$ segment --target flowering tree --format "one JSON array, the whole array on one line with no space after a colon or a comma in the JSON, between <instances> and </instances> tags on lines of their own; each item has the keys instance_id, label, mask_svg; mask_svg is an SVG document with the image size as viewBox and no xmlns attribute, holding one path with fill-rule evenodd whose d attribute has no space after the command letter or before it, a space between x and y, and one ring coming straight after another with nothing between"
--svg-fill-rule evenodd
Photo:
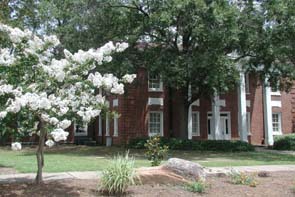
<instances>
[{"instance_id":1,"label":"flowering tree","mask_svg":"<svg viewBox=\"0 0 295 197\"><path fill-rule=\"evenodd\" d=\"M35 35L28 30L23 31L17 28L13 28L0 23L0 32L4 32L9 40L9 44L4 48L0 48L0 99L6 101L0 107L0 121L5 121L10 114L20 114L25 115L26 119L18 120L20 129L19 132L25 131L29 134L36 133L39 137L39 142L37 152L38 170L36 178L37 183L42 183L42 169L44 165L44 143L48 146L53 146L55 142L66 140L69 133L64 130L72 124L72 121L82 121L87 123L100 114L102 110L106 108L105 99L98 89L115 94L124 94L124 87L123 83L131 83L136 76L127 74L120 80L112 74L100 74L96 68L112 60L111 54L114 52L120 52L125 50L129 45L125 43L120 43L114 44L110 42L97 49L91 49L87 51L80 50L73 54L65 49L62 55L64 59L55 59L56 48L60 43L56 36L46 36L40 37ZM12 143L12 150L21 150L21 144L17 142Z\"/></svg>"}]
</instances>

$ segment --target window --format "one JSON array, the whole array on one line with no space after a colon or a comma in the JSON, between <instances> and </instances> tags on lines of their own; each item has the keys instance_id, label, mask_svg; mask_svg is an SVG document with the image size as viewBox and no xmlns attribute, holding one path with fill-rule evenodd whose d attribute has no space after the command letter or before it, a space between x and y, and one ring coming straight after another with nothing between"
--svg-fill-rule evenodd
<instances>
[{"instance_id":1,"label":"window","mask_svg":"<svg viewBox=\"0 0 295 197\"><path fill-rule=\"evenodd\" d=\"M247 117L246 115L247 123L247 127L248 135L251 135L251 121L250 112L247 112Z\"/></svg>"},{"instance_id":2,"label":"window","mask_svg":"<svg viewBox=\"0 0 295 197\"><path fill-rule=\"evenodd\" d=\"M75 136L87 136L88 132L87 133L88 126L89 125L85 124L82 126L75 124L74 126L75 132Z\"/></svg>"},{"instance_id":3,"label":"window","mask_svg":"<svg viewBox=\"0 0 295 197\"><path fill-rule=\"evenodd\" d=\"M220 115L220 135L221 139L230 140L231 138L231 119L230 112L221 112ZM212 113L210 111L208 114L207 125L208 135L208 139L212 139L211 126Z\"/></svg>"},{"instance_id":4,"label":"window","mask_svg":"<svg viewBox=\"0 0 295 197\"><path fill-rule=\"evenodd\" d=\"M199 112L192 112L192 135L195 136L200 136L199 120Z\"/></svg>"},{"instance_id":5,"label":"window","mask_svg":"<svg viewBox=\"0 0 295 197\"><path fill-rule=\"evenodd\" d=\"M160 75L156 75L150 74L149 75L148 83L149 91L162 91L163 87L162 81L161 80L159 76Z\"/></svg>"},{"instance_id":6,"label":"window","mask_svg":"<svg viewBox=\"0 0 295 197\"><path fill-rule=\"evenodd\" d=\"M249 73L246 73L245 76L245 88L246 94L249 94L250 92L250 88L249 84L250 86L249 79Z\"/></svg>"},{"instance_id":7,"label":"window","mask_svg":"<svg viewBox=\"0 0 295 197\"><path fill-rule=\"evenodd\" d=\"M161 135L162 137L163 133L163 113L161 112L149 112L149 135L152 136L157 135Z\"/></svg>"},{"instance_id":8,"label":"window","mask_svg":"<svg viewBox=\"0 0 295 197\"><path fill-rule=\"evenodd\" d=\"M280 91L278 86L280 85L275 85L277 86L272 86L271 89L271 95L280 95Z\"/></svg>"},{"instance_id":9,"label":"window","mask_svg":"<svg viewBox=\"0 0 295 197\"><path fill-rule=\"evenodd\" d=\"M282 130L281 132L281 113L273 113L272 116L272 120L273 134L281 134Z\"/></svg>"}]
</instances>

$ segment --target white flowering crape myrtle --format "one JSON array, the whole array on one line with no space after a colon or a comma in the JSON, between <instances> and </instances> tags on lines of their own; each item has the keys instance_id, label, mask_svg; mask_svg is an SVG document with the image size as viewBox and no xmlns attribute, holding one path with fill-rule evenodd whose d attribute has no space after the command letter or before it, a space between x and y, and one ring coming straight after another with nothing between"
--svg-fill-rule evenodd
<instances>
[{"instance_id":1,"label":"white flowering crape myrtle","mask_svg":"<svg viewBox=\"0 0 295 197\"><path fill-rule=\"evenodd\" d=\"M3 121L9 113L18 113L25 109L30 115L30 117L34 117L36 121L34 128L26 128L40 135L41 129L45 127L48 140L45 145L53 146L55 141L66 140L68 133L64 130L69 127L73 120L79 120L88 123L94 118L100 115L102 109L105 105L105 98L95 89L100 89L104 92L108 92L119 95L124 93L124 83L132 83L136 75L132 74L123 76L120 80L112 74L102 74L96 71L97 67L112 60L111 54L115 52L122 52L128 47L128 43L119 43L115 44L109 42L100 48L86 51L81 50L73 54L65 49L62 55L62 59L55 59L56 48L60 43L56 36L38 36L27 30L23 31L17 28L13 28L4 24L0 24L0 32L6 34L9 41L8 47L4 48L0 48L0 67L5 68L0 71L0 97L6 99L6 104L0 107L0 121ZM17 84L10 83L12 74L18 77L20 82ZM22 147L12 143L12 149L18 150ZM22 71L21 77L17 74L20 70Z\"/></svg>"}]
</instances>

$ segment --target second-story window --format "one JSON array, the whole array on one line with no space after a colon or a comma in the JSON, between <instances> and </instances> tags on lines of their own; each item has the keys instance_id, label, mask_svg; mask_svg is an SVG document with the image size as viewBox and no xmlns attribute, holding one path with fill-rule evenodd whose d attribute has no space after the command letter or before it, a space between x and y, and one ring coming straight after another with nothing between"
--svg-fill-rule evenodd
<instances>
[{"instance_id":1,"label":"second-story window","mask_svg":"<svg viewBox=\"0 0 295 197\"><path fill-rule=\"evenodd\" d=\"M163 86L160 76L156 74L151 74L150 72L148 80L148 85L149 91L161 91L163 90Z\"/></svg>"}]
</instances>

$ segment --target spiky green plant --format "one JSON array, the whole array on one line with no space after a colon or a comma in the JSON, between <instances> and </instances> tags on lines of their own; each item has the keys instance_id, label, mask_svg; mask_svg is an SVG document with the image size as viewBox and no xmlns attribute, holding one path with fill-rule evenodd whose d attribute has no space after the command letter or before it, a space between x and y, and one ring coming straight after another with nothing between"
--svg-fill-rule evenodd
<instances>
[{"instance_id":1,"label":"spiky green plant","mask_svg":"<svg viewBox=\"0 0 295 197\"><path fill-rule=\"evenodd\" d=\"M99 191L114 195L117 194L122 194L127 191L128 186L135 184L136 174L134 168L134 158L129 157L128 151L125 156L117 155L108 165L107 169L102 172L102 176L100 180L99 187Z\"/></svg>"}]
</instances>

